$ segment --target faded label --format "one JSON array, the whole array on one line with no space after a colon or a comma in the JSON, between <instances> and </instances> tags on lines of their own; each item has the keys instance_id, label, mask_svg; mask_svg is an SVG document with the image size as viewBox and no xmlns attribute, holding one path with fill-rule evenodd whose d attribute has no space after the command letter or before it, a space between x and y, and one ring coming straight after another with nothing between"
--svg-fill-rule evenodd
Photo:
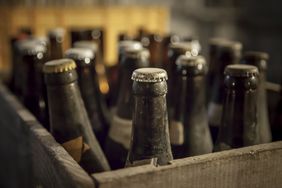
<instances>
[{"instance_id":1,"label":"faded label","mask_svg":"<svg viewBox=\"0 0 282 188\"><path fill-rule=\"evenodd\" d=\"M214 103L210 103L208 108L208 112L209 124L212 126L218 127L220 125L221 121L222 114L223 108L223 106L219 104Z\"/></svg>"},{"instance_id":2,"label":"faded label","mask_svg":"<svg viewBox=\"0 0 282 188\"><path fill-rule=\"evenodd\" d=\"M62 144L62 145L68 153L72 156L75 161L79 162L81 159L82 152L84 147L83 139L82 136L76 138L66 142Z\"/></svg>"},{"instance_id":3,"label":"faded label","mask_svg":"<svg viewBox=\"0 0 282 188\"><path fill-rule=\"evenodd\" d=\"M129 150L130 145L131 133L132 126L132 122L133 121L124 119L117 117L119 116L114 116L113 118L113 122L109 132L109 137L116 142L123 145L125 148Z\"/></svg>"},{"instance_id":4,"label":"faded label","mask_svg":"<svg viewBox=\"0 0 282 188\"><path fill-rule=\"evenodd\" d=\"M170 140L171 144L176 145L182 145L184 142L184 127L182 123L183 122L175 121L171 121L170 126Z\"/></svg>"}]
</instances>

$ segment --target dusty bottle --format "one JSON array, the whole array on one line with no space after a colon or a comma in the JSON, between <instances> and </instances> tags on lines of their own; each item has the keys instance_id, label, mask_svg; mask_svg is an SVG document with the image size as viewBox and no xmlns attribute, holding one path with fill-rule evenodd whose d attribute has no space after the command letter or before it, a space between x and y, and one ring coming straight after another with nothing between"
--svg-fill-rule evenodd
<instances>
[{"instance_id":1,"label":"dusty bottle","mask_svg":"<svg viewBox=\"0 0 282 188\"><path fill-rule=\"evenodd\" d=\"M106 108L106 104L102 100L98 86L97 75L94 68L95 56L92 50L83 48L71 48L65 52L65 58L69 58L74 60L77 66L78 82L80 89L81 95L84 102L87 113L93 129L96 136L101 146L103 146L108 131L109 125L109 121L104 113L108 113L102 110Z\"/></svg>"},{"instance_id":2,"label":"dusty bottle","mask_svg":"<svg viewBox=\"0 0 282 188\"><path fill-rule=\"evenodd\" d=\"M267 95L265 87L266 79L267 62L269 58L267 53L261 52L250 51L245 53L242 59L241 63L246 64L253 65L257 67L259 71L258 94L257 98L258 116L258 124L260 136L260 143L266 143L271 142L272 138L271 133L269 122L268 112Z\"/></svg>"},{"instance_id":3,"label":"dusty bottle","mask_svg":"<svg viewBox=\"0 0 282 188\"><path fill-rule=\"evenodd\" d=\"M168 83L168 96L167 94L168 100L168 106L169 120L173 116L175 104L176 94L176 92L174 92L176 88L176 76L177 78L176 69L176 61L179 56L184 54L192 56L192 52L191 43L187 42L177 42L170 45L168 53L169 61L167 73L169 78ZM194 54L193 56L196 55L198 54Z\"/></svg>"},{"instance_id":4,"label":"dusty bottle","mask_svg":"<svg viewBox=\"0 0 282 188\"><path fill-rule=\"evenodd\" d=\"M65 31L63 28L57 28L53 29L48 32L48 36L50 44L50 49L49 60L53 60L63 58L63 46Z\"/></svg>"},{"instance_id":5,"label":"dusty bottle","mask_svg":"<svg viewBox=\"0 0 282 188\"><path fill-rule=\"evenodd\" d=\"M99 93L101 93L103 95L103 99L109 92L110 88L109 89L109 84L106 72L106 67L104 63L103 62L101 54L97 42L91 41L76 41L73 46L76 48L85 48L89 49L93 51L95 57L95 61L92 66L95 68L95 71L97 75L98 83L98 89L100 90Z\"/></svg>"},{"instance_id":6,"label":"dusty bottle","mask_svg":"<svg viewBox=\"0 0 282 188\"><path fill-rule=\"evenodd\" d=\"M117 102L118 96L116 91L119 91L121 85L122 75L122 65L121 60L124 55L125 51L128 49L143 49L141 42L129 40L119 41L118 52L118 60L114 77L112 79L112 87L111 102L111 106L115 106Z\"/></svg>"},{"instance_id":7,"label":"dusty bottle","mask_svg":"<svg viewBox=\"0 0 282 188\"><path fill-rule=\"evenodd\" d=\"M127 155L129 149L131 132L132 122L132 84L131 75L134 70L138 68L145 67L149 65L148 59L148 55L143 48L134 48L127 48L124 53L121 59L121 79L119 91L118 95L117 108L116 112L113 118L105 148L105 152L113 169L120 168L124 167Z\"/></svg>"},{"instance_id":8,"label":"dusty bottle","mask_svg":"<svg viewBox=\"0 0 282 188\"><path fill-rule=\"evenodd\" d=\"M21 83L22 99L23 103L37 118L47 129L48 127L48 117L47 113L48 113L46 106L46 102L44 98L44 84L42 70L43 64L46 59L46 47L40 44L33 40L26 40L20 45L19 49L21 60L19 66L21 66L21 71L20 75Z\"/></svg>"},{"instance_id":9,"label":"dusty bottle","mask_svg":"<svg viewBox=\"0 0 282 188\"><path fill-rule=\"evenodd\" d=\"M214 150L218 151L247 146L258 144L260 140L259 136L259 128L257 122L257 104L258 70L255 66L249 65L244 65L238 64L236 65L230 65L226 67L224 72L225 76L224 83L225 90L224 95L223 111L221 123L218 137L215 146Z\"/></svg>"},{"instance_id":10,"label":"dusty bottle","mask_svg":"<svg viewBox=\"0 0 282 188\"><path fill-rule=\"evenodd\" d=\"M177 59L177 80L176 84L179 86L177 91L174 91L179 94L176 100L174 115L170 123L170 139L172 147L174 158L185 158L183 157L198 155L212 152L213 146L211 137L208 125L207 112L205 100L205 87L207 67L205 60L202 56L198 56L194 57L182 55Z\"/></svg>"},{"instance_id":11,"label":"dusty bottle","mask_svg":"<svg viewBox=\"0 0 282 188\"><path fill-rule=\"evenodd\" d=\"M133 96L134 96L133 111L132 131L130 148L127 161L127 166L133 165L137 162L143 160L155 158L157 159L157 165L167 165L173 158L170 143L169 136L168 119L166 102L167 84L166 82L167 78L167 74L165 70L157 68L142 68L134 71L132 75L133 84L132 88Z\"/></svg>"},{"instance_id":12,"label":"dusty bottle","mask_svg":"<svg viewBox=\"0 0 282 188\"><path fill-rule=\"evenodd\" d=\"M47 91L49 110L51 132L55 138L78 163L89 173L100 172L110 170L108 163L92 130L91 126L79 89L77 82L76 63L70 59L61 59L47 62L43 68L45 78L45 82L47 86Z\"/></svg>"},{"instance_id":13,"label":"dusty bottle","mask_svg":"<svg viewBox=\"0 0 282 188\"><path fill-rule=\"evenodd\" d=\"M231 41L223 41L218 44L218 51L215 59L217 68L211 92L211 98L208 107L208 116L210 129L213 141L214 143L216 139L218 134L219 127L221 120L223 104L224 82L224 70L227 65L239 63L241 56L242 43Z\"/></svg>"}]
</instances>

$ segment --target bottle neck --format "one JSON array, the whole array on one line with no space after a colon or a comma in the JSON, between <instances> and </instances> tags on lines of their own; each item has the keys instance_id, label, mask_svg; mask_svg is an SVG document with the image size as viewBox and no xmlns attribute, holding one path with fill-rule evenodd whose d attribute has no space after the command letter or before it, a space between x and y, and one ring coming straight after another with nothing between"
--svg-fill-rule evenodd
<instances>
[{"instance_id":1,"label":"bottle neck","mask_svg":"<svg viewBox=\"0 0 282 188\"><path fill-rule=\"evenodd\" d=\"M120 118L127 119L132 119L132 83L133 83L131 79L132 72L136 69L149 66L148 65L148 61L143 61L140 59L131 58L127 58L122 61L121 73L120 78L121 76L121 84L119 89L117 107L117 114Z\"/></svg>"},{"instance_id":2,"label":"bottle neck","mask_svg":"<svg viewBox=\"0 0 282 188\"><path fill-rule=\"evenodd\" d=\"M41 97L42 93L43 81L42 76L43 78L42 72L42 68L45 54L42 53L43 57L37 58L40 57L36 54L37 55L27 55L23 56L22 61L23 64L21 72L22 76L22 81L23 93L24 97L30 97L32 96L38 99Z\"/></svg>"},{"instance_id":3,"label":"bottle neck","mask_svg":"<svg viewBox=\"0 0 282 188\"><path fill-rule=\"evenodd\" d=\"M218 104L218 105L222 105L223 101L224 85L224 73L223 75L224 70L227 65L235 64L239 62L239 55L238 57L234 54L219 54L219 55L216 59L215 57L215 62L216 66L214 67L218 67L214 72L215 75L213 88L212 95L212 102Z\"/></svg>"},{"instance_id":4,"label":"bottle neck","mask_svg":"<svg viewBox=\"0 0 282 188\"><path fill-rule=\"evenodd\" d=\"M63 58L63 40L61 39L51 38L50 41L50 59L52 60L59 59Z\"/></svg>"},{"instance_id":5,"label":"bottle neck","mask_svg":"<svg viewBox=\"0 0 282 188\"><path fill-rule=\"evenodd\" d=\"M223 146L230 148L236 148L251 145L257 144L259 139L257 123L257 98L256 79L244 78L239 79L235 80L232 78L227 78L225 81L226 88L224 100L223 112L220 130L219 137L217 144L219 146L225 145ZM230 86L234 85L234 87Z\"/></svg>"},{"instance_id":6,"label":"bottle neck","mask_svg":"<svg viewBox=\"0 0 282 188\"><path fill-rule=\"evenodd\" d=\"M186 77L180 76L178 77L179 81L177 82L179 86L179 87L176 91L179 95L178 94L176 105L175 104L174 120L178 121L183 122L185 117L189 116L191 118L187 118L189 119L193 118L194 119L198 117L202 117L206 115L205 106L205 77L201 75L200 76L190 77Z\"/></svg>"},{"instance_id":7,"label":"bottle neck","mask_svg":"<svg viewBox=\"0 0 282 188\"><path fill-rule=\"evenodd\" d=\"M163 89L166 84L162 82L158 83L138 83L134 82L133 85L134 95L133 118L133 131L131 147L129 154L129 160L132 164L135 161L154 158L158 158L158 164L163 165L168 164L169 161L172 160L168 129L168 122L166 100L166 89L167 88ZM161 90L157 88L163 88Z\"/></svg>"}]
</instances>

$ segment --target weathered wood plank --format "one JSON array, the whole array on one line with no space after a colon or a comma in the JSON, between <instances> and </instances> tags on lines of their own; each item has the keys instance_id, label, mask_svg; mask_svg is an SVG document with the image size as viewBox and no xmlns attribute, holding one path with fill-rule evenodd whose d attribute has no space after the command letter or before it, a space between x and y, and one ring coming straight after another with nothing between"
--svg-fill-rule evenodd
<instances>
[{"instance_id":1,"label":"weathered wood plank","mask_svg":"<svg viewBox=\"0 0 282 188\"><path fill-rule=\"evenodd\" d=\"M211 188L216 187L218 188L223 187L233 188L238 187L264 187L279 188L282 184L282 142L274 142L274 143L259 145L204 155L177 160L173 161L171 165L160 167L156 167L149 165L131 168L96 174L92 175L96 182L99 188L133 187L138 188L153 188L157 187L168 188L168 187L181 188L193 187L194 188L207 187Z\"/></svg>"},{"instance_id":2,"label":"weathered wood plank","mask_svg":"<svg viewBox=\"0 0 282 188\"><path fill-rule=\"evenodd\" d=\"M66 187L95 187L93 180L68 154L54 139L47 130L41 126L30 112L25 109L9 92L1 83L0 85L0 167L0 187Z\"/></svg>"}]
</instances>

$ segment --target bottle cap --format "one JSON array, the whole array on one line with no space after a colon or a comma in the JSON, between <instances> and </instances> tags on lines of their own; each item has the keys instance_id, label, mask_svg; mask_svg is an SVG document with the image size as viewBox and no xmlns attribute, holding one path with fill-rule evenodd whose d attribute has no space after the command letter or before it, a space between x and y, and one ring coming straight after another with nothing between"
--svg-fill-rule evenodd
<instances>
[{"instance_id":1,"label":"bottle cap","mask_svg":"<svg viewBox=\"0 0 282 188\"><path fill-rule=\"evenodd\" d=\"M228 65L225 69L224 74L227 75L237 77L249 77L258 75L258 71L257 67L256 67L252 65L236 64L232 64L234 65Z\"/></svg>"},{"instance_id":2,"label":"bottle cap","mask_svg":"<svg viewBox=\"0 0 282 188\"><path fill-rule=\"evenodd\" d=\"M233 41L223 38L212 38L211 40L210 38L209 44L212 45L218 46L223 48L227 48L237 50L241 50L242 48L242 43L237 41Z\"/></svg>"},{"instance_id":3,"label":"bottle cap","mask_svg":"<svg viewBox=\"0 0 282 188\"><path fill-rule=\"evenodd\" d=\"M66 72L72 70L73 70L77 67L76 66L75 62L71 59L60 59L51 61L45 63L43 67L43 72L48 74L55 73L59 73Z\"/></svg>"},{"instance_id":4,"label":"bottle cap","mask_svg":"<svg viewBox=\"0 0 282 188\"><path fill-rule=\"evenodd\" d=\"M187 42L180 41L182 42L177 42L173 43L169 46L170 50L176 51L180 51L182 54L185 53L187 54L185 55L192 56L197 56L200 50L200 47L195 43L185 41Z\"/></svg>"},{"instance_id":5,"label":"bottle cap","mask_svg":"<svg viewBox=\"0 0 282 188\"><path fill-rule=\"evenodd\" d=\"M207 72L207 68L205 59L201 56L194 56L180 55L176 62L176 65L180 68L182 76L183 75L193 75L193 76L197 75L204 74Z\"/></svg>"},{"instance_id":6,"label":"bottle cap","mask_svg":"<svg viewBox=\"0 0 282 188\"><path fill-rule=\"evenodd\" d=\"M97 52L98 50L98 44L96 42L92 41L79 41L75 42L73 46L76 48L87 48L92 50L93 52Z\"/></svg>"},{"instance_id":7,"label":"bottle cap","mask_svg":"<svg viewBox=\"0 0 282 188\"><path fill-rule=\"evenodd\" d=\"M61 37L62 38L63 37L65 33L65 29L61 28L55 28L48 31L48 36L56 38L57 37Z\"/></svg>"},{"instance_id":8,"label":"bottle cap","mask_svg":"<svg viewBox=\"0 0 282 188\"><path fill-rule=\"evenodd\" d=\"M127 40L123 40L125 41L120 41L119 44L119 51L122 52L123 52L127 49L142 49L143 47L141 43L137 41Z\"/></svg>"},{"instance_id":9,"label":"bottle cap","mask_svg":"<svg viewBox=\"0 0 282 188\"><path fill-rule=\"evenodd\" d=\"M138 82L149 82L153 83L160 82L164 81L168 79L167 73L164 69L156 68L138 68L140 69L136 69L133 73L131 79Z\"/></svg>"},{"instance_id":10,"label":"bottle cap","mask_svg":"<svg viewBox=\"0 0 282 188\"><path fill-rule=\"evenodd\" d=\"M29 39L22 41L19 43L18 44L18 49L20 50L21 54L26 55L35 55L39 53L43 53L47 51L46 46L45 46L39 42L33 39Z\"/></svg>"},{"instance_id":11,"label":"bottle cap","mask_svg":"<svg viewBox=\"0 0 282 188\"><path fill-rule=\"evenodd\" d=\"M65 53L65 57L68 58L75 60L81 60L85 61L86 64L89 64L91 60L92 59L94 58L94 54L92 50L87 48L70 48L72 49L68 49Z\"/></svg>"}]
</instances>

